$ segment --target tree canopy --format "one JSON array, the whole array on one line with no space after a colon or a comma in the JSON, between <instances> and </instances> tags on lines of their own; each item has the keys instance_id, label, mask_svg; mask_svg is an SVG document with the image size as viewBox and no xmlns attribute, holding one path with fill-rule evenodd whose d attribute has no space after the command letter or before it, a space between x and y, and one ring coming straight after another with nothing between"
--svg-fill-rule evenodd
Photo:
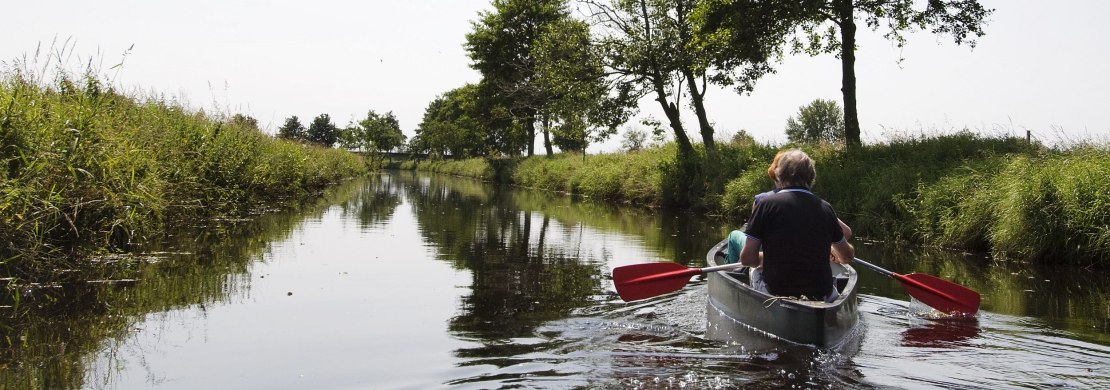
<instances>
[{"instance_id":1,"label":"tree canopy","mask_svg":"<svg viewBox=\"0 0 1110 390\"><path fill-rule=\"evenodd\" d=\"M788 119L785 132L790 142L827 142L832 143L844 141L844 122L840 106L837 102L832 100L817 99L812 102L799 108L798 114Z\"/></svg>"},{"instance_id":2,"label":"tree canopy","mask_svg":"<svg viewBox=\"0 0 1110 390\"><path fill-rule=\"evenodd\" d=\"M538 85L549 93L549 99L541 114L545 129L551 127L553 134L553 143L563 151L584 151L590 143L603 141L616 132L617 127L628 120L632 113L636 101L629 88L611 83L606 77L600 52L590 42L589 25L582 21L565 19L547 25L536 43L533 51L538 62L536 77Z\"/></svg>"},{"instance_id":3,"label":"tree canopy","mask_svg":"<svg viewBox=\"0 0 1110 390\"><path fill-rule=\"evenodd\" d=\"M521 137L502 108L483 101L481 85L476 84L468 84L450 91L434 99L426 108L423 118L416 131L416 135L410 141L410 151L444 156L467 157L488 155L493 152L508 149L519 149Z\"/></svg>"},{"instance_id":4,"label":"tree canopy","mask_svg":"<svg viewBox=\"0 0 1110 390\"><path fill-rule=\"evenodd\" d=\"M406 138L401 129L399 122L391 110L382 116L370 109L366 118L359 122L359 126L362 130L364 143L369 149L374 149L383 152L388 152L403 145Z\"/></svg>"},{"instance_id":5,"label":"tree canopy","mask_svg":"<svg viewBox=\"0 0 1110 390\"><path fill-rule=\"evenodd\" d=\"M352 123L342 130L340 136L341 143L347 148L361 150L368 153L377 152L385 153L404 146L406 137L400 127L399 121L391 111L384 114L378 114L373 110L369 110L366 117L357 123Z\"/></svg>"},{"instance_id":6,"label":"tree canopy","mask_svg":"<svg viewBox=\"0 0 1110 390\"><path fill-rule=\"evenodd\" d=\"M306 140L312 142L319 144L326 147L333 147L339 139L339 129L331 120L329 115L325 113L316 117L309 126L306 135Z\"/></svg>"},{"instance_id":7,"label":"tree canopy","mask_svg":"<svg viewBox=\"0 0 1110 390\"><path fill-rule=\"evenodd\" d=\"M537 63L533 49L547 25L571 17L564 0L493 0L494 11L481 11L479 21L472 23L473 29L466 37L466 48L473 62L471 66L482 74L484 84L498 95L503 95L509 111L513 118L523 124L529 136L526 146L528 155L534 155L535 124L539 114L545 107L550 96L536 81Z\"/></svg>"},{"instance_id":8,"label":"tree canopy","mask_svg":"<svg viewBox=\"0 0 1110 390\"><path fill-rule=\"evenodd\" d=\"M295 140L307 140L307 133L306 129L297 116L291 116L285 120L285 123L279 128L277 136L280 138Z\"/></svg>"}]
</instances>

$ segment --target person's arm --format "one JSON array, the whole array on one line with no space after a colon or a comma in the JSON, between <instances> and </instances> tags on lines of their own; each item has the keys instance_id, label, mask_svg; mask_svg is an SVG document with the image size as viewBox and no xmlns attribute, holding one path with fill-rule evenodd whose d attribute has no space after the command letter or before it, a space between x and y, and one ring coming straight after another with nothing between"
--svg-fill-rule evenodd
<instances>
[{"instance_id":1,"label":"person's arm","mask_svg":"<svg viewBox=\"0 0 1110 390\"><path fill-rule=\"evenodd\" d=\"M751 267L759 267L762 263L762 257L760 251L760 240L752 236L748 236L745 241L745 243L740 254L740 260L741 264Z\"/></svg>"},{"instance_id":2,"label":"person's arm","mask_svg":"<svg viewBox=\"0 0 1110 390\"><path fill-rule=\"evenodd\" d=\"M837 218L837 221L842 231L845 242L846 241L850 239L852 235L852 229L847 225L841 219Z\"/></svg>"},{"instance_id":3,"label":"person's arm","mask_svg":"<svg viewBox=\"0 0 1110 390\"><path fill-rule=\"evenodd\" d=\"M854 258L854 248L846 239L832 244L832 253L833 261L840 264L849 264Z\"/></svg>"}]
</instances>

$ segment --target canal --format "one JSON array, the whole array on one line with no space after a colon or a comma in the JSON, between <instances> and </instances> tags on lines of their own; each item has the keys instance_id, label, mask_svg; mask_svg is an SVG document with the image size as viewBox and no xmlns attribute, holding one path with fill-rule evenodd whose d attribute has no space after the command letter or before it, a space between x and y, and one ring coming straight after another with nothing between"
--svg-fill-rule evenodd
<instances>
[{"instance_id":1,"label":"canal","mask_svg":"<svg viewBox=\"0 0 1110 390\"><path fill-rule=\"evenodd\" d=\"M901 247L857 240L857 256L894 271L928 273L982 292L983 308L974 321L946 321L923 318L898 283L859 266L861 324L846 344L828 352L755 338L721 342L707 339L706 283L698 277L678 292L627 304L617 297L609 275L614 266L666 260L703 267L706 250L732 229L711 216L610 205L528 190L496 186L460 178L393 172L339 185L320 200L246 218L188 227L166 241L145 246L134 256L104 256L93 259L109 276L95 280L16 287L2 306L0 373L2 388L89 389L228 389L633 388L1108 388L1110 379L1110 272L1055 268L952 251Z\"/></svg>"}]
</instances>

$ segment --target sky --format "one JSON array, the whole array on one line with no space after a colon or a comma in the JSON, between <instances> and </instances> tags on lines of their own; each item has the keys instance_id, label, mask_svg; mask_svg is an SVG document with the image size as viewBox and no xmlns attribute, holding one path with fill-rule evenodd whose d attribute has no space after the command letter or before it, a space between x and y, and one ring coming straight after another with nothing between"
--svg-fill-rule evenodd
<instances>
[{"instance_id":1,"label":"sky","mask_svg":"<svg viewBox=\"0 0 1110 390\"><path fill-rule=\"evenodd\" d=\"M257 118L264 130L274 133L287 117L297 115L303 124L326 112L339 127L364 118L369 110L395 113L406 135L412 136L429 102L444 92L480 80L464 48L465 37L482 10L491 9L490 0L378 1L197 0L186 2L138 0L37 0L9 2L1 29L0 60L6 68L22 62L79 73L89 63L118 88L143 96L164 96L205 112L242 113ZM1048 145L1110 140L1110 79L1106 73L1110 50L1101 21L1110 11L1110 2L1090 0L1052 2L1027 0L980 0L985 6L996 9L975 49L954 44L950 37L921 32L908 35L909 43L900 50L876 32L861 28L857 36L857 98L864 142L880 142L897 137L950 133L966 128L984 135L1031 135ZM832 55L810 56L801 54L784 57L776 73L760 80L752 94L741 96L728 89L711 90L706 99L709 116L722 140L743 129L763 143L785 143L784 124L801 106L819 98L840 100L840 61ZM640 106L640 118L665 118L657 103L646 98ZM595 153L617 150L620 135L588 149ZM696 130L696 118L687 111L683 120ZM627 127L644 127L633 121Z\"/></svg>"}]
</instances>

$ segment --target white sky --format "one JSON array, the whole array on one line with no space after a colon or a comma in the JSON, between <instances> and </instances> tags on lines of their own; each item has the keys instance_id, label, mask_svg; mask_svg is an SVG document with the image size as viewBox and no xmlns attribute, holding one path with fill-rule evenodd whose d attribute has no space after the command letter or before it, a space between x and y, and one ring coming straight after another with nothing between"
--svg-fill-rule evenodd
<instances>
[{"instance_id":1,"label":"white sky","mask_svg":"<svg viewBox=\"0 0 1110 390\"><path fill-rule=\"evenodd\" d=\"M198 0L183 2L140 0L26 0L4 4L0 60L9 65L18 58L34 58L37 47L59 49L69 40L63 63L72 71L93 60L120 87L146 94L152 92L174 97L194 108L252 115L271 133L290 115L297 115L306 126L317 114L328 113L339 127L364 117L368 110L395 112L407 136L412 136L427 104L439 94L479 79L462 45L479 10L490 9L489 0L335 1ZM884 140L892 134L932 134L966 127L988 134L1033 132L1033 136L1048 143L1085 140L1106 141L1110 136L1110 78L1106 75L1110 54L1102 19L1110 12L1110 1L981 0L984 5L997 9L975 50L927 33L911 34L908 46L900 52L876 32L862 29L858 35L857 69L859 113L865 141ZM840 61L829 55L813 58L800 55L788 57L776 73L758 82L754 95L741 97L729 90L711 91L707 108L721 139L745 128L760 141L782 143L785 120L813 98L840 99ZM660 119L664 117L657 104L646 99L640 112ZM616 149L619 135L590 151ZM693 126L697 121L687 112L686 121ZM123 61L121 69L108 69Z\"/></svg>"}]
</instances>

